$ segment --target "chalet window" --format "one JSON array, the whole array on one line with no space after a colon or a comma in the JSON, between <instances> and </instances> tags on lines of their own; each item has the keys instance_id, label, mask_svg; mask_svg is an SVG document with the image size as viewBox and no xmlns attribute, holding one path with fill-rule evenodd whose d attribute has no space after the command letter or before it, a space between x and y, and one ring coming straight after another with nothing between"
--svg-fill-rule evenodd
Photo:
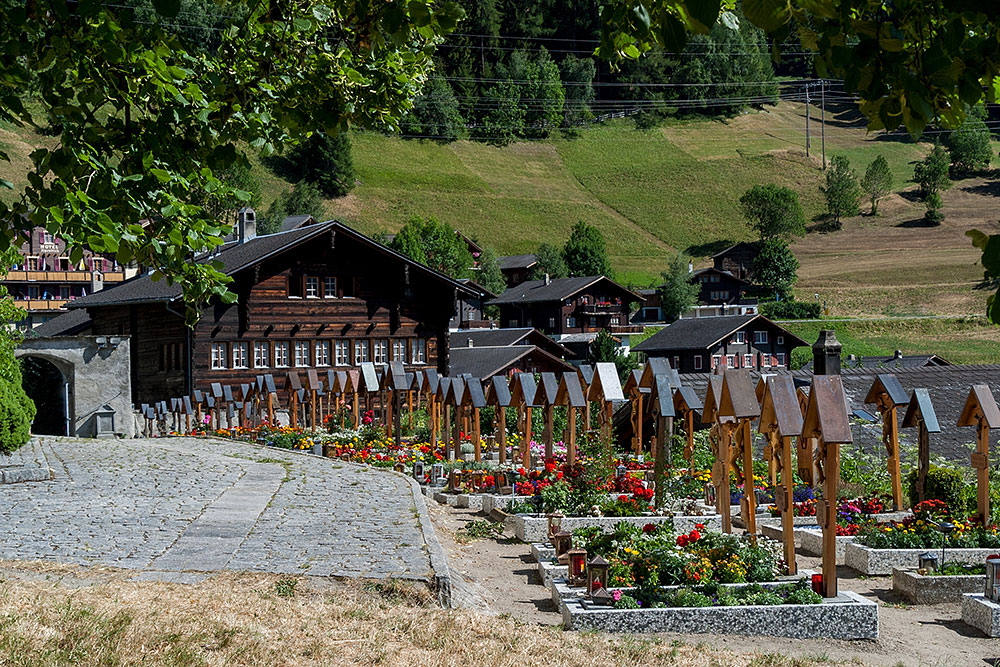
<instances>
[{"instance_id":1,"label":"chalet window","mask_svg":"<svg viewBox=\"0 0 1000 667\"><path fill-rule=\"evenodd\" d=\"M53 244L53 239L51 233L47 232L42 232L42 244Z\"/></svg>"},{"instance_id":2,"label":"chalet window","mask_svg":"<svg viewBox=\"0 0 1000 667\"><path fill-rule=\"evenodd\" d=\"M761 354L761 368L767 368L771 366L771 356L768 354Z\"/></svg>"},{"instance_id":3,"label":"chalet window","mask_svg":"<svg viewBox=\"0 0 1000 667\"><path fill-rule=\"evenodd\" d=\"M288 276L288 294L289 298L302 298L303 294L303 279L299 276Z\"/></svg>"},{"instance_id":4,"label":"chalet window","mask_svg":"<svg viewBox=\"0 0 1000 667\"><path fill-rule=\"evenodd\" d=\"M181 370L183 361L182 356L182 347L180 343L172 343L168 344L164 344L160 346L160 371L174 371Z\"/></svg>"},{"instance_id":5,"label":"chalet window","mask_svg":"<svg viewBox=\"0 0 1000 667\"><path fill-rule=\"evenodd\" d=\"M287 368L289 365L289 358L290 344L287 342L276 342L273 344L274 352L274 366L277 368Z\"/></svg>"},{"instance_id":6,"label":"chalet window","mask_svg":"<svg viewBox=\"0 0 1000 667\"><path fill-rule=\"evenodd\" d=\"M101 258L94 258L92 261L92 270L96 272L104 272L105 268L105 260Z\"/></svg>"},{"instance_id":7,"label":"chalet window","mask_svg":"<svg viewBox=\"0 0 1000 667\"><path fill-rule=\"evenodd\" d=\"M26 267L28 271L38 271L38 257L28 257L26 263Z\"/></svg>"},{"instance_id":8,"label":"chalet window","mask_svg":"<svg viewBox=\"0 0 1000 667\"><path fill-rule=\"evenodd\" d=\"M337 279L334 277L324 277L324 292L323 294L324 298L337 298Z\"/></svg>"},{"instance_id":9,"label":"chalet window","mask_svg":"<svg viewBox=\"0 0 1000 667\"><path fill-rule=\"evenodd\" d=\"M508 325L510 328L514 328L518 327L518 323L516 319L510 319Z\"/></svg>"},{"instance_id":10,"label":"chalet window","mask_svg":"<svg viewBox=\"0 0 1000 667\"><path fill-rule=\"evenodd\" d=\"M407 362L407 343L406 339L393 339L392 346L392 359L395 361Z\"/></svg>"},{"instance_id":11,"label":"chalet window","mask_svg":"<svg viewBox=\"0 0 1000 667\"><path fill-rule=\"evenodd\" d=\"M426 363L426 339L411 339L410 344L410 361L414 364L419 364Z\"/></svg>"},{"instance_id":12,"label":"chalet window","mask_svg":"<svg viewBox=\"0 0 1000 667\"><path fill-rule=\"evenodd\" d=\"M270 367L269 353L269 344L266 342L254 342L254 368L264 369Z\"/></svg>"},{"instance_id":13,"label":"chalet window","mask_svg":"<svg viewBox=\"0 0 1000 667\"><path fill-rule=\"evenodd\" d=\"M711 364L711 368L714 370L720 363L722 358L721 355L713 355L712 358Z\"/></svg>"},{"instance_id":14,"label":"chalet window","mask_svg":"<svg viewBox=\"0 0 1000 667\"><path fill-rule=\"evenodd\" d=\"M720 281L720 276L716 274L711 274L710 278L710 282L717 283Z\"/></svg>"},{"instance_id":15,"label":"chalet window","mask_svg":"<svg viewBox=\"0 0 1000 667\"><path fill-rule=\"evenodd\" d=\"M376 364L388 364L388 339L374 339L372 342L372 361Z\"/></svg>"},{"instance_id":16,"label":"chalet window","mask_svg":"<svg viewBox=\"0 0 1000 667\"><path fill-rule=\"evenodd\" d=\"M59 286L59 298L64 300L69 299L70 295L70 290L69 286Z\"/></svg>"},{"instance_id":17,"label":"chalet window","mask_svg":"<svg viewBox=\"0 0 1000 667\"><path fill-rule=\"evenodd\" d=\"M248 368L248 343L244 342L238 342L232 344L232 368L237 369L244 369Z\"/></svg>"},{"instance_id":18,"label":"chalet window","mask_svg":"<svg viewBox=\"0 0 1000 667\"><path fill-rule=\"evenodd\" d=\"M754 360L755 354L743 354L743 366L746 368L752 368L754 365Z\"/></svg>"},{"instance_id":19,"label":"chalet window","mask_svg":"<svg viewBox=\"0 0 1000 667\"><path fill-rule=\"evenodd\" d=\"M610 318L610 324L616 326L620 324L620 318L616 316Z\"/></svg>"},{"instance_id":20,"label":"chalet window","mask_svg":"<svg viewBox=\"0 0 1000 667\"><path fill-rule=\"evenodd\" d=\"M726 366L730 368L736 368L738 367L736 355L732 354L728 354L730 355L726 355Z\"/></svg>"},{"instance_id":21,"label":"chalet window","mask_svg":"<svg viewBox=\"0 0 1000 667\"><path fill-rule=\"evenodd\" d=\"M528 317L527 319L526 317L525 323L527 327L531 327L533 326L532 322L532 318Z\"/></svg>"},{"instance_id":22,"label":"chalet window","mask_svg":"<svg viewBox=\"0 0 1000 667\"><path fill-rule=\"evenodd\" d=\"M572 316L568 316L566 319L566 327L569 328L574 328L578 325L576 323L576 318Z\"/></svg>"},{"instance_id":23,"label":"chalet window","mask_svg":"<svg viewBox=\"0 0 1000 667\"><path fill-rule=\"evenodd\" d=\"M37 286L29 286L28 289L27 295L29 299L38 299L40 295L40 288Z\"/></svg>"},{"instance_id":24,"label":"chalet window","mask_svg":"<svg viewBox=\"0 0 1000 667\"><path fill-rule=\"evenodd\" d=\"M767 331L755 331L753 335L753 340L754 344L768 344L768 335Z\"/></svg>"},{"instance_id":25,"label":"chalet window","mask_svg":"<svg viewBox=\"0 0 1000 667\"><path fill-rule=\"evenodd\" d=\"M354 341L354 357L355 365L360 365L361 363L369 361L369 341L367 340L360 339Z\"/></svg>"},{"instance_id":26,"label":"chalet window","mask_svg":"<svg viewBox=\"0 0 1000 667\"><path fill-rule=\"evenodd\" d=\"M330 341L315 341L315 366L330 366Z\"/></svg>"},{"instance_id":27,"label":"chalet window","mask_svg":"<svg viewBox=\"0 0 1000 667\"><path fill-rule=\"evenodd\" d=\"M777 353L776 356L777 365L780 366L785 366L785 354L783 353Z\"/></svg>"},{"instance_id":28,"label":"chalet window","mask_svg":"<svg viewBox=\"0 0 1000 667\"><path fill-rule=\"evenodd\" d=\"M776 344L780 346L785 344L784 343L784 336L777 336L776 340Z\"/></svg>"},{"instance_id":29,"label":"chalet window","mask_svg":"<svg viewBox=\"0 0 1000 667\"><path fill-rule=\"evenodd\" d=\"M226 368L226 343L213 343L211 349L211 368L214 370Z\"/></svg>"},{"instance_id":30,"label":"chalet window","mask_svg":"<svg viewBox=\"0 0 1000 667\"><path fill-rule=\"evenodd\" d=\"M556 325L556 319L554 318L549 318L549 325L548 323L549 328L553 328L554 329Z\"/></svg>"},{"instance_id":31,"label":"chalet window","mask_svg":"<svg viewBox=\"0 0 1000 667\"><path fill-rule=\"evenodd\" d=\"M729 296L729 292L725 290L712 290L710 293L710 299L715 300L726 300Z\"/></svg>"},{"instance_id":32,"label":"chalet window","mask_svg":"<svg viewBox=\"0 0 1000 667\"><path fill-rule=\"evenodd\" d=\"M746 341L745 335L745 331L739 331L733 334L731 341L734 344L744 344Z\"/></svg>"},{"instance_id":33,"label":"chalet window","mask_svg":"<svg viewBox=\"0 0 1000 667\"><path fill-rule=\"evenodd\" d=\"M319 298L319 279L316 277L305 277L305 294L306 298Z\"/></svg>"},{"instance_id":34,"label":"chalet window","mask_svg":"<svg viewBox=\"0 0 1000 667\"><path fill-rule=\"evenodd\" d=\"M693 366L695 370L701 370L703 363L703 359L701 355L695 355L693 359L694 361L694 366Z\"/></svg>"},{"instance_id":35,"label":"chalet window","mask_svg":"<svg viewBox=\"0 0 1000 667\"><path fill-rule=\"evenodd\" d=\"M294 345L294 365L297 367L308 367L309 365L310 353L308 341L296 341Z\"/></svg>"},{"instance_id":36,"label":"chalet window","mask_svg":"<svg viewBox=\"0 0 1000 667\"><path fill-rule=\"evenodd\" d=\"M335 354L335 365L340 366L346 366L350 364L350 341L346 340L336 340L334 344Z\"/></svg>"}]
</instances>

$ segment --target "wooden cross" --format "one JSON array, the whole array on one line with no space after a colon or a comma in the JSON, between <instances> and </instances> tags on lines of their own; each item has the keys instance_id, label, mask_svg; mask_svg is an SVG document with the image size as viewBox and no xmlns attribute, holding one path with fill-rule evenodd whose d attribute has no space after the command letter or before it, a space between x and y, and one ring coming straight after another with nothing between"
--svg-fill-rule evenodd
<instances>
[{"instance_id":1,"label":"wooden cross","mask_svg":"<svg viewBox=\"0 0 1000 667\"><path fill-rule=\"evenodd\" d=\"M1000 427L1000 411L989 387L983 383L972 386L958 421L958 426L977 426L976 451L971 454L971 463L977 474L977 515L983 526L991 526L989 494L989 445L990 429Z\"/></svg>"},{"instance_id":2,"label":"wooden cross","mask_svg":"<svg viewBox=\"0 0 1000 667\"><path fill-rule=\"evenodd\" d=\"M401 443L401 401L403 396L409 393L412 377L408 377L403 362L399 360L394 360L390 362L387 382L390 394L391 413L391 420L394 425L393 432L394 442L398 448Z\"/></svg>"},{"instance_id":3,"label":"wooden cross","mask_svg":"<svg viewBox=\"0 0 1000 667\"><path fill-rule=\"evenodd\" d=\"M481 442L480 419L480 410L486 406L486 399L484 394L481 380L477 378L471 378L466 381L466 388L463 397L463 403L466 409L471 411L472 440L474 449L474 458L476 462L481 462Z\"/></svg>"},{"instance_id":4,"label":"wooden cross","mask_svg":"<svg viewBox=\"0 0 1000 667\"><path fill-rule=\"evenodd\" d=\"M683 455L688 464L688 474L693 476L694 430L694 423L695 413L703 409L702 402L692 388L688 386L682 385L675 388L674 397L674 406L675 416L679 417L683 423L686 437Z\"/></svg>"},{"instance_id":5,"label":"wooden cross","mask_svg":"<svg viewBox=\"0 0 1000 667\"><path fill-rule=\"evenodd\" d=\"M275 415L275 406L277 402L277 390L273 375L269 374L264 374L264 389L266 393L266 398L268 421L272 427L276 426Z\"/></svg>"},{"instance_id":6,"label":"wooden cross","mask_svg":"<svg viewBox=\"0 0 1000 667\"><path fill-rule=\"evenodd\" d=\"M487 393L487 402L494 407L495 437L496 443L499 449L498 455L500 465L505 464L507 459L506 436L506 408L511 405L511 395L507 380L503 375L494 375L490 380Z\"/></svg>"},{"instance_id":7,"label":"wooden cross","mask_svg":"<svg viewBox=\"0 0 1000 667\"><path fill-rule=\"evenodd\" d=\"M929 447L929 434L942 432L927 388L915 388L909 402L902 423L902 427L918 427L918 474L916 482L916 490L919 502L923 502L926 498L926 479L929 469L930 452Z\"/></svg>"},{"instance_id":8,"label":"wooden cross","mask_svg":"<svg viewBox=\"0 0 1000 667\"><path fill-rule=\"evenodd\" d=\"M532 436L532 408L537 407L536 396L538 392L534 378L531 373L518 372L514 376L514 381L511 391L511 403L519 408L523 422L523 437L520 454L522 465L526 470L531 470L530 444Z\"/></svg>"},{"instance_id":9,"label":"wooden cross","mask_svg":"<svg viewBox=\"0 0 1000 667\"><path fill-rule=\"evenodd\" d=\"M732 533L730 505L731 501L730 490L731 445L732 433L735 427L735 419L721 415L719 411L722 393L723 376L713 374L709 379L706 396L704 400L703 421L714 425L710 428L710 438L715 459L712 470L712 483L716 491L716 507L721 519L723 533Z\"/></svg>"},{"instance_id":10,"label":"wooden cross","mask_svg":"<svg viewBox=\"0 0 1000 667\"><path fill-rule=\"evenodd\" d=\"M895 376L891 374L878 374L865 399L865 404L874 404L881 415L882 423L882 438L888 454L888 468L891 480L894 511L900 511L903 507L897 413L897 408L908 404L909 398Z\"/></svg>"},{"instance_id":11,"label":"wooden cross","mask_svg":"<svg viewBox=\"0 0 1000 667\"><path fill-rule=\"evenodd\" d=\"M294 430L298 425L299 397L299 393L301 389L301 381L297 372L290 370L287 374L286 390L289 394L289 407L290 425Z\"/></svg>"},{"instance_id":12,"label":"wooden cross","mask_svg":"<svg viewBox=\"0 0 1000 667\"><path fill-rule=\"evenodd\" d=\"M318 374L315 369L311 368L307 370L307 387L309 399L310 417L309 423L312 430L317 430L317 407L318 397L321 386Z\"/></svg>"},{"instance_id":13,"label":"wooden cross","mask_svg":"<svg viewBox=\"0 0 1000 667\"><path fill-rule=\"evenodd\" d=\"M536 396L536 400L544 408L544 425L543 438L545 449L545 460L551 459L554 455L554 413L559 384L559 380L554 372L542 372L540 376L540 382Z\"/></svg>"},{"instance_id":14,"label":"wooden cross","mask_svg":"<svg viewBox=\"0 0 1000 667\"><path fill-rule=\"evenodd\" d=\"M754 385L747 369L727 369L724 373L719 408L720 417L732 417L735 421L735 440L736 450L733 454L734 460L742 453L742 466L736 464L737 477L742 477L744 492L741 501L741 510L746 531L755 541L757 532L756 525L756 514L757 506L753 470L753 450L752 421L760 417L760 409L757 399Z\"/></svg>"},{"instance_id":15,"label":"wooden cross","mask_svg":"<svg viewBox=\"0 0 1000 667\"><path fill-rule=\"evenodd\" d=\"M781 476L781 487L774 486L776 504L781 513L782 531L782 539L784 547L784 559L792 576L797 573L794 538L794 469L792 463L792 438L802 434L803 419L801 410L798 404L794 382L790 375L772 375L767 378L761 400L761 412L758 429L769 441L777 441L776 450L773 455L777 469Z\"/></svg>"},{"instance_id":16,"label":"wooden cross","mask_svg":"<svg viewBox=\"0 0 1000 667\"><path fill-rule=\"evenodd\" d=\"M618 402L623 402L625 397L615 364L611 362L599 362L595 364L593 379L589 388L588 399L599 402L601 419L601 437L607 448L608 463L613 464L612 430L613 426L613 403Z\"/></svg>"},{"instance_id":17,"label":"wooden cross","mask_svg":"<svg viewBox=\"0 0 1000 667\"><path fill-rule=\"evenodd\" d=\"M674 413L674 384L669 374L655 375L650 397L650 407L655 420L654 473L654 500L656 509L660 508L665 498L665 490L666 469L670 461L670 441L672 437Z\"/></svg>"},{"instance_id":18,"label":"wooden cross","mask_svg":"<svg viewBox=\"0 0 1000 667\"><path fill-rule=\"evenodd\" d=\"M821 484L821 476L818 461L818 443L816 439L811 437L799 437L797 441L797 452L796 456L798 473L804 483L815 488ZM796 395L801 413L804 418L808 408L809 394L803 387L796 387Z\"/></svg>"},{"instance_id":19,"label":"wooden cross","mask_svg":"<svg viewBox=\"0 0 1000 667\"><path fill-rule=\"evenodd\" d=\"M441 427L443 446L449 461L454 461L454 452L450 440L451 434L452 410L451 405L447 403L447 398L450 392L452 378L445 377L441 377L437 384L437 391L435 395L435 400L443 412L443 418Z\"/></svg>"},{"instance_id":20,"label":"wooden cross","mask_svg":"<svg viewBox=\"0 0 1000 667\"><path fill-rule=\"evenodd\" d=\"M427 408L430 424L432 449L437 449L440 429L440 414L438 408L437 395L439 387L440 379L436 371L432 369L423 369L424 380L423 389L427 399Z\"/></svg>"},{"instance_id":21,"label":"wooden cross","mask_svg":"<svg viewBox=\"0 0 1000 667\"><path fill-rule=\"evenodd\" d=\"M758 431L764 436L766 444L763 449L763 455L764 459L768 464L768 477L769 485L773 488L777 486L777 471L780 467L781 463L781 447L780 438L776 431L761 431L758 427ZM772 374L761 375L756 386L756 396L758 403L762 404L766 388L767 381L774 375Z\"/></svg>"},{"instance_id":22,"label":"wooden cross","mask_svg":"<svg viewBox=\"0 0 1000 667\"><path fill-rule=\"evenodd\" d=\"M589 364L582 364L577 368L581 386L587 403L584 410L583 421L583 428L585 433L589 433L591 429L590 392L590 387L593 381L595 371L593 366Z\"/></svg>"},{"instance_id":23,"label":"wooden cross","mask_svg":"<svg viewBox=\"0 0 1000 667\"><path fill-rule=\"evenodd\" d=\"M575 465L577 459L576 438L576 417L577 409L586 409L588 404L584 396L578 373L572 372L564 372L560 380L556 398L556 404L566 406L567 412L567 425L564 439L567 449L567 463L571 466Z\"/></svg>"},{"instance_id":24,"label":"wooden cross","mask_svg":"<svg viewBox=\"0 0 1000 667\"><path fill-rule=\"evenodd\" d=\"M641 383L642 375L642 369L634 369L629 373L622 391L629 398L630 406L630 419L633 433L632 440L633 451L637 456L642 453L643 439L643 421L645 417L644 398L651 393L652 387L643 387Z\"/></svg>"},{"instance_id":25,"label":"wooden cross","mask_svg":"<svg viewBox=\"0 0 1000 667\"><path fill-rule=\"evenodd\" d=\"M657 376L666 376L674 393L682 386L676 369L671 368L669 362L662 358L650 358L643 369L638 382L639 387L647 391L647 397L651 401L651 395L655 390ZM654 438L652 446L652 453L655 459L657 442ZM671 461L669 450L667 456L667 466ZM650 409L646 411L652 414L654 410Z\"/></svg>"},{"instance_id":26,"label":"wooden cross","mask_svg":"<svg viewBox=\"0 0 1000 667\"><path fill-rule=\"evenodd\" d=\"M464 412L465 413L463 400L466 387L465 381L462 377L451 378L448 392L446 396L446 404L453 409L454 420L452 430L452 445L454 449L454 460L461 460L461 435Z\"/></svg>"},{"instance_id":27,"label":"wooden cross","mask_svg":"<svg viewBox=\"0 0 1000 667\"><path fill-rule=\"evenodd\" d=\"M838 595L836 560L837 501L840 472L840 445L853 442L849 419L847 400L840 375L815 375L813 379L806 413L803 419L803 428L800 438L816 438L820 455L823 496L817 506L817 518L823 530L822 573L823 597L834 598Z\"/></svg>"}]
</instances>

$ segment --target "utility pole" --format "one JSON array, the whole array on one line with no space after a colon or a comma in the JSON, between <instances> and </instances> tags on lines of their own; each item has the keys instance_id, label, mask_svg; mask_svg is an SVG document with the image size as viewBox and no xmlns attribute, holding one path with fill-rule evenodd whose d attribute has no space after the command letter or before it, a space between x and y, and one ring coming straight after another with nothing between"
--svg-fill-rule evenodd
<instances>
[{"instance_id":1,"label":"utility pole","mask_svg":"<svg viewBox=\"0 0 1000 667\"><path fill-rule=\"evenodd\" d=\"M809 90L809 83L805 83L805 90L805 149L807 159L810 155L810 110L809 103L810 105Z\"/></svg>"},{"instance_id":2,"label":"utility pole","mask_svg":"<svg viewBox=\"0 0 1000 667\"><path fill-rule=\"evenodd\" d=\"M827 166L825 155L825 80L821 80L820 84L821 88L821 136L822 158L822 168L825 170Z\"/></svg>"}]
</instances>

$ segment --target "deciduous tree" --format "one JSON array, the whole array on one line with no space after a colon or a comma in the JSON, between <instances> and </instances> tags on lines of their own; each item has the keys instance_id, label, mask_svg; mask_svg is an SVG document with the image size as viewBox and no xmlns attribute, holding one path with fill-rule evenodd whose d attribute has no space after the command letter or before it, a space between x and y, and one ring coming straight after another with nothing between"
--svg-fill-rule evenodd
<instances>
[{"instance_id":1,"label":"deciduous tree","mask_svg":"<svg viewBox=\"0 0 1000 667\"><path fill-rule=\"evenodd\" d=\"M465 133L465 122L459 109L459 105L449 83L443 79L433 78L428 81L420 96L415 99L413 108L404 117L401 123L401 132L409 138L425 138L441 143L449 143L462 137Z\"/></svg>"},{"instance_id":2,"label":"deciduous tree","mask_svg":"<svg viewBox=\"0 0 1000 667\"><path fill-rule=\"evenodd\" d=\"M281 231L281 223L286 217L294 215L311 215L315 217L321 216L323 212L323 200L317 187L309 183L302 181L293 185L292 189L283 191L268 208L266 215L258 219L258 234L269 234Z\"/></svg>"},{"instance_id":3,"label":"deciduous tree","mask_svg":"<svg viewBox=\"0 0 1000 667\"><path fill-rule=\"evenodd\" d=\"M569 276L611 276L611 269L604 238L600 231L595 227L580 221L573 228L569 238L564 246L563 255Z\"/></svg>"},{"instance_id":4,"label":"deciduous tree","mask_svg":"<svg viewBox=\"0 0 1000 667\"><path fill-rule=\"evenodd\" d=\"M689 271L689 258L679 252L670 262L668 270L661 274L662 283L657 290L660 297L663 314L668 321L675 319L685 312L689 310L696 304L700 289L699 284L691 281L691 275Z\"/></svg>"},{"instance_id":5,"label":"deciduous tree","mask_svg":"<svg viewBox=\"0 0 1000 667\"><path fill-rule=\"evenodd\" d=\"M825 175L826 186L821 189L824 194L828 213L833 217L836 228L841 228L841 217L857 215L858 211L858 204L861 194L860 188L856 174L850 166L849 159L845 156L834 156Z\"/></svg>"},{"instance_id":6,"label":"deciduous tree","mask_svg":"<svg viewBox=\"0 0 1000 667\"><path fill-rule=\"evenodd\" d=\"M772 184L754 186L743 194L739 201L741 210L753 229L759 234L761 240L776 238L787 239L805 234L805 217L796 192L786 187Z\"/></svg>"},{"instance_id":7,"label":"deciduous tree","mask_svg":"<svg viewBox=\"0 0 1000 667\"><path fill-rule=\"evenodd\" d=\"M792 288L797 279L797 271L799 267L799 262L788 246L788 242L779 238L773 238L762 242L754 262L755 281L779 298L787 299L792 297Z\"/></svg>"},{"instance_id":8,"label":"deciduous tree","mask_svg":"<svg viewBox=\"0 0 1000 667\"><path fill-rule=\"evenodd\" d=\"M865 196L871 203L871 216L877 215L877 209L879 201L891 192L893 180L887 161L884 156L880 154L869 165L861 181L861 189Z\"/></svg>"},{"instance_id":9,"label":"deciduous tree","mask_svg":"<svg viewBox=\"0 0 1000 667\"><path fill-rule=\"evenodd\" d=\"M391 245L394 250L447 275L453 278L472 278L473 258L467 244L450 225L440 222L434 218L423 219L414 217L396 235Z\"/></svg>"},{"instance_id":10,"label":"deciduous tree","mask_svg":"<svg viewBox=\"0 0 1000 667\"><path fill-rule=\"evenodd\" d=\"M940 210L943 202L940 193L952 186L949 177L949 158L947 153L941 145L936 143L929 154L914 168L914 179L919 185L919 192L927 208L925 215L925 219L932 224L940 224L944 217Z\"/></svg>"},{"instance_id":11,"label":"deciduous tree","mask_svg":"<svg viewBox=\"0 0 1000 667\"><path fill-rule=\"evenodd\" d=\"M547 273L551 279L568 277L568 270L564 258L562 249L547 243L541 243L535 253L537 265L532 269L532 279L539 280Z\"/></svg>"},{"instance_id":12,"label":"deciduous tree","mask_svg":"<svg viewBox=\"0 0 1000 667\"><path fill-rule=\"evenodd\" d=\"M989 167L992 156L992 151L990 141L990 132L985 122L986 112L982 106L977 106L967 117L959 128L946 137L945 144L949 152L952 166L957 174L964 175L974 174Z\"/></svg>"}]
</instances>

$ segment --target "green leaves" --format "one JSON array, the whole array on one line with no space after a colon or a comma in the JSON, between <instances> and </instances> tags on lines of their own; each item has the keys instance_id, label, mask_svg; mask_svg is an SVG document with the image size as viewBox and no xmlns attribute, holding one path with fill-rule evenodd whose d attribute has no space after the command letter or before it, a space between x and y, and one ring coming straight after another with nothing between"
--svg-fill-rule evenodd
<instances>
[{"instance_id":1,"label":"green leaves","mask_svg":"<svg viewBox=\"0 0 1000 667\"><path fill-rule=\"evenodd\" d=\"M981 258L981 263L984 269L984 278L988 280L995 280L1000 279L1000 235L988 235L978 230L973 229L966 232L966 236L970 238L974 247L978 248L982 251ZM987 318L994 324L1000 324L1000 288L996 293L990 296L987 301Z\"/></svg>"},{"instance_id":2,"label":"green leaves","mask_svg":"<svg viewBox=\"0 0 1000 667\"><path fill-rule=\"evenodd\" d=\"M742 6L745 16L754 24L766 31L773 31L784 25L790 18L789 4L787 0L744 0Z\"/></svg>"},{"instance_id":3,"label":"green leaves","mask_svg":"<svg viewBox=\"0 0 1000 667\"><path fill-rule=\"evenodd\" d=\"M159 15L168 18L175 18L179 13L181 4L179 0L152 0L154 8Z\"/></svg>"}]
</instances>

